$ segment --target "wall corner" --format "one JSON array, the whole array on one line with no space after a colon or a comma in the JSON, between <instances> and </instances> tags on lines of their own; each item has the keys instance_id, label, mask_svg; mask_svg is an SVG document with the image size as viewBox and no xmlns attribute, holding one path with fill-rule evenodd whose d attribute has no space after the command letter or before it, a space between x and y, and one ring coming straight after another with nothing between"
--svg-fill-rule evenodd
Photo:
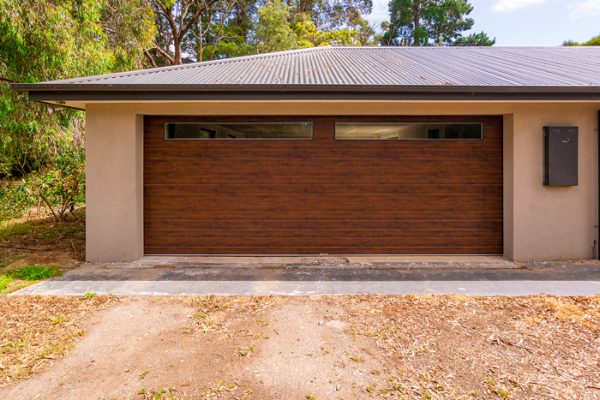
<instances>
[{"instance_id":1,"label":"wall corner","mask_svg":"<svg viewBox=\"0 0 600 400\"><path fill-rule=\"evenodd\" d=\"M514 260L515 256L514 242L515 238L514 223L514 201L515 197L514 188L514 175L515 171L514 148L514 114L505 114L503 117L503 238L504 256L510 260Z\"/></svg>"},{"instance_id":2,"label":"wall corner","mask_svg":"<svg viewBox=\"0 0 600 400\"><path fill-rule=\"evenodd\" d=\"M143 257L143 117L136 115L134 106L125 104L95 104L88 106L86 128L86 260L92 262L109 262L132 261Z\"/></svg>"}]
</instances>

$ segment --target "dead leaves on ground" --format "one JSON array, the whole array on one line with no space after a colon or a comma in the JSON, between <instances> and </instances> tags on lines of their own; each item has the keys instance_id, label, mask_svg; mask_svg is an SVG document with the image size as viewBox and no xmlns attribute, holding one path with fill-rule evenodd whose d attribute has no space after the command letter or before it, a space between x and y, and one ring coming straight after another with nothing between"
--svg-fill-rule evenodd
<instances>
[{"instance_id":1,"label":"dead leaves on ground","mask_svg":"<svg viewBox=\"0 0 600 400\"><path fill-rule=\"evenodd\" d=\"M417 399L458 399L462 398L493 399L503 398L518 399L585 399L600 398L600 301L600 297L568 297L536 296L516 298L500 297L430 296L353 296L346 304L350 333L370 337L389 357L387 371L388 383L375 391L371 397Z\"/></svg>"},{"instance_id":2,"label":"dead leaves on ground","mask_svg":"<svg viewBox=\"0 0 600 400\"><path fill-rule=\"evenodd\" d=\"M15 380L28 377L41 370L46 366L64 355L71 347L75 341L85 333L81 323L92 313L113 303L116 298L108 297L99 297L92 299L86 299L74 297L42 297L16 296L0 298L0 386L8 384Z\"/></svg>"}]
</instances>

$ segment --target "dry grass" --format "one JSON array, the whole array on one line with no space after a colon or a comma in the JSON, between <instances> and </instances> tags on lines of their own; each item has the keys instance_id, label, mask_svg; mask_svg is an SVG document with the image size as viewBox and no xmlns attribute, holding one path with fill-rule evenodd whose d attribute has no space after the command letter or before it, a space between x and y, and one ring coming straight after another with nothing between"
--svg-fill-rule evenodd
<instances>
[{"instance_id":1,"label":"dry grass","mask_svg":"<svg viewBox=\"0 0 600 400\"><path fill-rule=\"evenodd\" d=\"M85 257L85 209L78 209L67 221L57 222L47 217L29 217L0 223L0 270L13 268L28 264L57 264L64 270L76 267Z\"/></svg>"},{"instance_id":2,"label":"dry grass","mask_svg":"<svg viewBox=\"0 0 600 400\"><path fill-rule=\"evenodd\" d=\"M435 399L600 399L600 297L559 297L537 296L520 298L444 296L438 297L420 296L387 297L355 296L346 303L350 334L370 337L389 359L382 374L388 380L368 390L377 398Z\"/></svg>"},{"instance_id":3,"label":"dry grass","mask_svg":"<svg viewBox=\"0 0 600 400\"><path fill-rule=\"evenodd\" d=\"M259 318L268 312L275 305L283 301L282 297L263 296L241 297L207 296L192 297L191 305L196 311L190 327L186 331L186 333L193 333L199 331L204 333L215 332L221 340L230 339L237 336L242 336L251 337L260 336L259 329L268 325L268 321ZM253 316L249 323L242 326L237 325L242 316ZM245 352L245 356L252 352L249 345L240 350L240 354Z\"/></svg>"},{"instance_id":4,"label":"dry grass","mask_svg":"<svg viewBox=\"0 0 600 400\"><path fill-rule=\"evenodd\" d=\"M16 380L31 376L67 353L77 339L81 337L85 332L82 326L83 321L96 311L116 302L114 297L98 297L91 299L68 297L2 297L0 301L0 386L7 384Z\"/></svg>"}]
</instances>

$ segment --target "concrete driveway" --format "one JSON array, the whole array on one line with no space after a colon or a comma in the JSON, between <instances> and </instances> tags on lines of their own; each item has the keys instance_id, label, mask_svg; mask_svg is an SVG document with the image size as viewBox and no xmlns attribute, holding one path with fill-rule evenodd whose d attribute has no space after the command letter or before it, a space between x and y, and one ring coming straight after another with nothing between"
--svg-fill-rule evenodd
<instances>
[{"instance_id":1,"label":"concrete driveway","mask_svg":"<svg viewBox=\"0 0 600 400\"><path fill-rule=\"evenodd\" d=\"M538 294L571 295L600 295L600 265L597 261L559 262L516 264L497 257L199 257L145 257L136 262L111 264L89 263L71 271L60 277L31 286L19 291L14 295L81 295L87 292L120 295L286 295L341 294L448 294L516 296Z\"/></svg>"}]
</instances>

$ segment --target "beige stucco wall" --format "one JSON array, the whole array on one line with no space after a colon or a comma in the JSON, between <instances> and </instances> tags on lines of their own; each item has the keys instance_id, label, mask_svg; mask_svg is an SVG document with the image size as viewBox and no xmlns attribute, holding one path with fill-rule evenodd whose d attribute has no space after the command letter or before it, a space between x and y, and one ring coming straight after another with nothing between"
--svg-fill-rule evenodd
<instances>
[{"instance_id":1,"label":"beige stucco wall","mask_svg":"<svg viewBox=\"0 0 600 400\"><path fill-rule=\"evenodd\" d=\"M136 114L134 105L98 105L90 106L87 113L86 136L86 260L91 261L123 261L139 259L143 254L143 129L142 118Z\"/></svg>"},{"instance_id":2,"label":"beige stucco wall","mask_svg":"<svg viewBox=\"0 0 600 400\"><path fill-rule=\"evenodd\" d=\"M513 193L513 257L518 260L569 259L590 258L597 233L595 226L597 222L597 115L598 105L574 105L544 104L530 105L520 104L515 106L514 115L512 151L513 163L512 167ZM562 124L579 126L579 185L574 187L550 187L542 185L543 175L543 143L542 128L546 125L560 125Z\"/></svg>"},{"instance_id":3,"label":"beige stucco wall","mask_svg":"<svg viewBox=\"0 0 600 400\"><path fill-rule=\"evenodd\" d=\"M504 115L504 231L506 256L519 261L592 257L592 244L596 238L597 192L597 113L600 103L550 103L540 104L500 102L471 103L467 102L443 103L388 102L253 102L208 102L87 104L87 242L87 258L91 261L118 261L138 259L143 253L143 115ZM580 126L579 186L566 188L546 187L542 185L543 163L542 126L554 124L570 124Z\"/></svg>"}]
</instances>

